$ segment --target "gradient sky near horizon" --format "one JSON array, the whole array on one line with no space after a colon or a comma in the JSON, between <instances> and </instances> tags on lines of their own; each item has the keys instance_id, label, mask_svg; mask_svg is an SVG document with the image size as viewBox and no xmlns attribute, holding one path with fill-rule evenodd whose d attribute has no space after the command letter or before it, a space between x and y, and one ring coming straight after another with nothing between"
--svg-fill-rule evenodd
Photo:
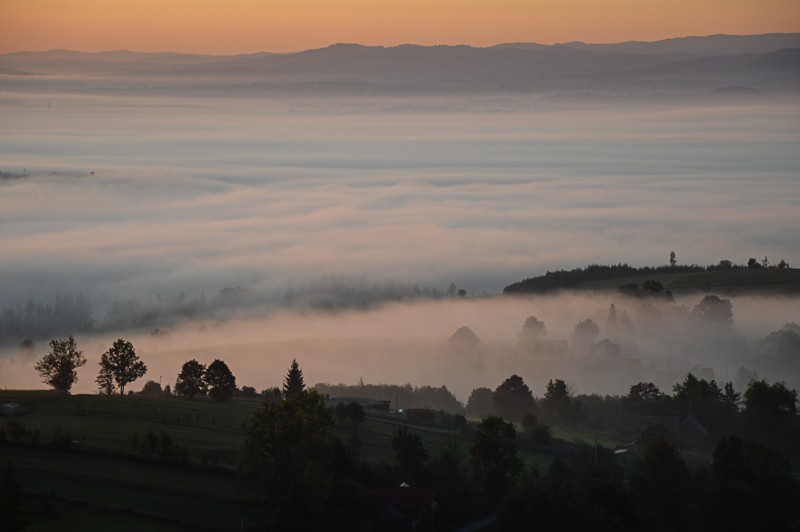
<instances>
[{"instance_id":1,"label":"gradient sky near horizon","mask_svg":"<svg viewBox=\"0 0 800 532\"><path fill-rule=\"evenodd\" d=\"M596 43L635 40L649 41L690 35L731 34L750 34L800 31L800 2L792 0L568 0L280 0L70 0L3 0L0 4L0 53L57 49L96 51L123 49L193 53L232 54L263 51L284 52L322 47L339 42L355 42L369 45L432 44L464 44L484 46L505 42L537 42L547 44L577 40Z\"/></svg>"}]
</instances>

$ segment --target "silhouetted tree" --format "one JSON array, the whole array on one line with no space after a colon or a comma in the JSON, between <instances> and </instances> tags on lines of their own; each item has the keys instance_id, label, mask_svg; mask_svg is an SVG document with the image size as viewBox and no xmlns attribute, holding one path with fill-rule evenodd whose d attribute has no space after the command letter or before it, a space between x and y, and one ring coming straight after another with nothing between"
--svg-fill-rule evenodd
<instances>
[{"instance_id":1,"label":"silhouetted tree","mask_svg":"<svg viewBox=\"0 0 800 532\"><path fill-rule=\"evenodd\" d=\"M675 267L677 263L676 255L675 251L671 251L669 257L669 263L671 267Z\"/></svg>"},{"instance_id":2,"label":"silhouetted tree","mask_svg":"<svg viewBox=\"0 0 800 532\"><path fill-rule=\"evenodd\" d=\"M712 419L715 413L717 413L722 402L723 394L714 380L708 381L704 379L699 379L690 372L682 383L678 383L673 386L673 400L681 416L685 416L691 414L698 416L705 421Z\"/></svg>"},{"instance_id":3,"label":"silhouetted tree","mask_svg":"<svg viewBox=\"0 0 800 532\"><path fill-rule=\"evenodd\" d=\"M472 390L466 406L467 416L481 418L487 416L492 412L493 396L491 389L484 387L480 387Z\"/></svg>"},{"instance_id":4,"label":"silhouetted tree","mask_svg":"<svg viewBox=\"0 0 800 532\"><path fill-rule=\"evenodd\" d=\"M497 501L513 486L523 469L523 465L517 454L516 431L513 424L495 416L488 416L480 422L475 433L470 451L470 461L477 485L483 489L490 500Z\"/></svg>"},{"instance_id":5,"label":"silhouetted tree","mask_svg":"<svg viewBox=\"0 0 800 532\"><path fill-rule=\"evenodd\" d=\"M302 371L299 367L299 365L296 360L293 360L284 381L283 388L283 395L284 399L290 399L304 390L305 388Z\"/></svg>"},{"instance_id":6,"label":"silhouetted tree","mask_svg":"<svg viewBox=\"0 0 800 532\"><path fill-rule=\"evenodd\" d=\"M145 383L141 392L142 395L153 396L160 396L162 393L162 389L161 384L152 380L150 380Z\"/></svg>"},{"instance_id":7,"label":"silhouetted tree","mask_svg":"<svg viewBox=\"0 0 800 532\"><path fill-rule=\"evenodd\" d=\"M560 379L553 380L551 378L546 385L546 389L543 400L541 402L542 411L549 417L554 420L561 422L570 421L572 418L571 394L565 381Z\"/></svg>"},{"instance_id":8,"label":"silhouetted tree","mask_svg":"<svg viewBox=\"0 0 800 532\"><path fill-rule=\"evenodd\" d=\"M110 367L101 364L100 369L95 381L98 386L98 390L101 394L112 395L116 388L114 381L114 376Z\"/></svg>"},{"instance_id":9,"label":"silhouetted tree","mask_svg":"<svg viewBox=\"0 0 800 532\"><path fill-rule=\"evenodd\" d=\"M209 396L217 401L229 401L236 389L236 383L235 378L231 371L225 362L216 358L206 369L204 380L207 387Z\"/></svg>"},{"instance_id":10,"label":"silhouetted tree","mask_svg":"<svg viewBox=\"0 0 800 532\"><path fill-rule=\"evenodd\" d=\"M76 369L84 365L86 361L82 351L78 350L74 339L71 334L66 340L51 340L50 344L51 350L36 363L35 368L42 378L44 383L52 386L55 390L69 392L74 383L78 381Z\"/></svg>"},{"instance_id":11,"label":"silhouetted tree","mask_svg":"<svg viewBox=\"0 0 800 532\"><path fill-rule=\"evenodd\" d=\"M413 480L418 480L423 467L428 458L428 454L419 435L413 432L408 431L408 427L404 426L397 429L392 435L391 442L397 462L401 469L405 474L410 475Z\"/></svg>"},{"instance_id":12,"label":"silhouetted tree","mask_svg":"<svg viewBox=\"0 0 800 532\"><path fill-rule=\"evenodd\" d=\"M184 363L175 383L175 391L176 395L186 396L190 399L197 395L205 395L207 388L205 377L206 367L194 359Z\"/></svg>"},{"instance_id":13,"label":"silhouetted tree","mask_svg":"<svg viewBox=\"0 0 800 532\"><path fill-rule=\"evenodd\" d=\"M704 510L708 529L723 530L791 530L800 522L800 507L796 503L800 495L800 483L793 477L790 463L777 451L764 447L753 441L747 441L731 436L722 439L717 443L711 468L713 475L706 489Z\"/></svg>"},{"instance_id":14,"label":"silhouetted tree","mask_svg":"<svg viewBox=\"0 0 800 532\"><path fill-rule=\"evenodd\" d=\"M328 430L333 424L330 410L326 408L322 395L313 390L304 390L290 399L276 403L264 403L249 422L244 447L244 470L251 480L251 493L271 506L276 515L274 527L284 529L319 529L322 525L319 520L330 476L326 465L332 456L333 442Z\"/></svg>"},{"instance_id":15,"label":"silhouetted tree","mask_svg":"<svg viewBox=\"0 0 800 532\"><path fill-rule=\"evenodd\" d=\"M622 398L623 409L632 414L645 415L663 415L669 412L671 402L670 397L660 391L656 385L650 382L641 382L631 386L627 395Z\"/></svg>"},{"instance_id":16,"label":"silhouetted tree","mask_svg":"<svg viewBox=\"0 0 800 532\"><path fill-rule=\"evenodd\" d=\"M494 411L499 415L507 419L514 421L520 421L526 413L533 411L537 407L531 391L520 376L514 374L502 382L495 390L492 396Z\"/></svg>"},{"instance_id":17,"label":"silhouetted tree","mask_svg":"<svg viewBox=\"0 0 800 532\"><path fill-rule=\"evenodd\" d=\"M120 395L124 395L125 386L141 377L146 373L147 369L144 363L138 357L132 344L120 338L114 342L110 349L101 355L100 366L101 368L100 373L110 373L120 390Z\"/></svg>"},{"instance_id":18,"label":"silhouetted tree","mask_svg":"<svg viewBox=\"0 0 800 532\"><path fill-rule=\"evenodd\" d=\"M768 433L774 433L783 428L789 429L791 424L797 424L796 416L797 410L798 394L796 390L787 388L783 382L776 382L771 385L765 380L751 381L744 395L744 413L746 418L751 425Z\"/></svg>"},{"instance_id":19,"label":"silhouetted tree","mask_svg":"<svg viewBox=\"0 0 800 532\"><path fill-rule=\"evenodd\" d=\"M660 522L665 523L671 528L680 529L684 521L686 508L689 501L691 478L688 468L676 448L661 438L646 447L640 459L635 462L631 470L630 482L634 490L642 496L648 506L658 517Z\"/></svg>"},{"instance_id":20,"label":"silhouetted tree","mask_svg":"<svg viewBox=\"0 0 800 532\"><path fill-rule=\"evenodd\" d=\"M260 394L266 402L280 402L282 399L282 392L280 388L276 386L262 390Z\"/></svg>"}]
</instances>

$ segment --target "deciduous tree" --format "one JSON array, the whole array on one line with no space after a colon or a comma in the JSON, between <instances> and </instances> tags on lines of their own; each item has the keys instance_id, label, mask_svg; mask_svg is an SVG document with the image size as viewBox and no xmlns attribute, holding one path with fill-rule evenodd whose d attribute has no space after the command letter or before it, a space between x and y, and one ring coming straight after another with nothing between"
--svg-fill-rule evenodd
<instances>
[{"instance_id":1,"label":"deciduous tree","mask_svg":"<svg viewBox=\"0 0 800 532\"><path fill-rule=\"evenodd\" d=\"M410 475L413 480L417 480L422 469L425 463L428 459L428 454L424 447L421 439L419 435L413 432L408 431L407 427L403 426L394 432L391 439L392 448L394 449L396 459L399 465L405 474Z\"/></svg>"},{"instance_id":2,"label":"deciduous tree","mask_svg":"<svg viewBox=\"0 0 800 532\"><path fill-rule=\"evenodd\" d=\"M209 396L218 401L229 401L236 389L236 380L230 369L224 361L217 359L210 364L206 370L204 380L207 387Z\"/></svg>"},{"instance_id":3,"label":"deciduous tree","mask_svg":"<svg viewBox=\"0 0 800 532\"><path fill-rule=\"evenodd\" d=\"M67 339L52 340L50 344L51 350L36 363L35 368L42 377L44 382L59 391L69 392L74 383L78 381L76 369L84 365L86 361L82 351L78 350L74 339L71 334Z\"/></svg>"},{"instance_id":4,"label":"deciduous tree","mask_svg":"<svg viewBox=\"0 0 800 532\"><path fill-rule=\"evenodd\" d=\"M493 401L494 411L501 416L512 421L518 421L522 419L525 414L535 409L536 405L531 390L520 376L514 374L501 383L493 393Z\"/></svg>"},{"instance_id":5,"label":"deciduous tree","mask_svg":"<svg viewBox=\"0 0 800 532\"><path fill-rule=\"evenodd\" d=\"M101 355L100 366L100 374L107 373L111 374L120 390L120 395L124 395L125 386L130 383L145 375L147 368L145 364L140 360L131 342L125 340L120 338L114 342L110 349Z\"/></svg>"},{"instance_id":6,"label":"deciduous tree","mask_svg":"<svg viewBox=\"0 0 800 532\"><path fill-rule=\"evenodd\" d=\"M470 461L477 483L486 491L486 495L496 501L506 493L514 484L516 479L523 469L523 465L517 454L516 431L513 424L495 416L488 416L481 421L475 434L470 452Z\"/></svg>"},{"instance_id":7,"label":"deciduous tree","mask_svg":"<svg viewBox=\"0 0 800 532\"><path fill-rule=\"evenodd\" d=\"M330 480L326 465L332 455L333 441L327 430L333 425L331 411L325 407L323 396L313 390L307 390L295 395L292 399L275 403L265 402L249 422L244 448L244 469L253 481L252 493L272 505L277 515L276 522L284 529L312 529L319 525L312 524L315 513L325 496L325 488Z\"/></svg>"},{"instance_id":8,"label":"deciduous tree","mask_svg":"<svg viewBox=\"0 0 800 532\"><path fill-rule=\"evenodd\" d=\"M175 384L175 394L185 396L191 399L197 395L205 395L207 388L205 377L206 367L194 359L184 362Z\"/></svg>"},{"instance_id":9,"label":"deciduous tree","mask_svg":"<svg viewBox=\"0 0 800 532\"><path fill-rule=\"evenodd\" d=\"M484 387L480 387L472 390L467 402L466 409L467 415L471 417L482 418L492 413L493 404L492 401L493 394L491 389Z\"/></svg>"}]
</instances>

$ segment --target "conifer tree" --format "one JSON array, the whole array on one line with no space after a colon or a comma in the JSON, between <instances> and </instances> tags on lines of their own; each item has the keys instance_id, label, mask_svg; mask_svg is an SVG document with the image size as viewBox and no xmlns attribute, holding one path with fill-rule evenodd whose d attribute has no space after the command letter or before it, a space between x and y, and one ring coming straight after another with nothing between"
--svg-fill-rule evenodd
<instances>
[{"instance_id":1,"label":"conifer tree","mask_svg":"<svg viewBox=\"0 0 800 532\"><path fill-rule=\"evenodd\" d=\"M299 367L297 361L293 359L292 363L283 384L283 397L287 400L295 396L304 390L305 388L302 371Z\"/></svg>"}]
</instances>

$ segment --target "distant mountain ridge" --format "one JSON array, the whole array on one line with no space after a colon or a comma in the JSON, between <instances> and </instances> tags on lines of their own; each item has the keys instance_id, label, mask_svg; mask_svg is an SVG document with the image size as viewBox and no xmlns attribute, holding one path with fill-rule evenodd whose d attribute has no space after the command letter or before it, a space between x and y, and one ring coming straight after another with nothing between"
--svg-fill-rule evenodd
<instances>
[{"instance_id":1,"label":"distant mountain ridge","mask_svg":"<svg viewBox=\"0 0 800 532\"><path fill-rule=\"evenodd\" d=\"M612 44L588 44L579 42L551 45L531 43L512 43L483 48L467 46L423 46L409 44L391 47L340 44L288 54L202 55L167 52L145 53L126 50L92 53L57 50L46 52L20 52L0 55L0 87L5 76L91 76L97 79L159 79L161 84L190 83L201 85L234 83L247 83L265 87L311 86L321 90L332 83L349 90L448 92L455 91L493 92L601 91L614 92L698 92L708 94L723 87L736 86L754 90L751 94L800 90L800 33L739 36L722 35Z\"/></svg>"}]
</instances>

